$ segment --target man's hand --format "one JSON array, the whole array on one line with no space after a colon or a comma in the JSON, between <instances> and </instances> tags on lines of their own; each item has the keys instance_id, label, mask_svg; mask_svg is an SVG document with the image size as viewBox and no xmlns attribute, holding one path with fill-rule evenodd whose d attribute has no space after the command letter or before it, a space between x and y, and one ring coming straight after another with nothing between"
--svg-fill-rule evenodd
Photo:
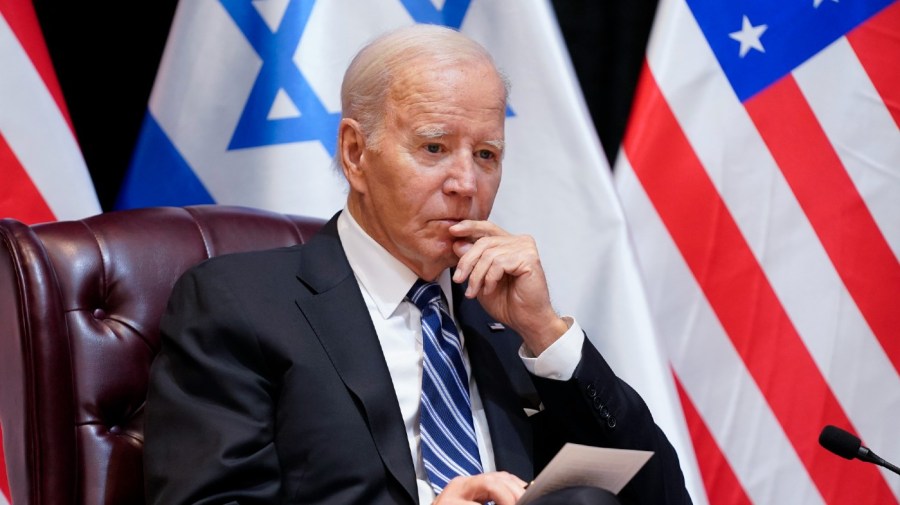
<instances>
[{"instance_id":1,"label":"man's hand","mask_svg":"<svg viewBox=\"0 0 900 505\"><path fill-rule=\"evenodd\" d=\"M510 235L492 222L466 220L451 226L449 232L459 239L454 244L454 251L460 258L453 278L454 282L461 283L468 279L467 298L476 297L490 315L518 332L522 337L525 345L534 356L538 355L560 337L569 327L554 311L550 302L548 287L535 242L530 236Z\"/></svg>"},{"instance_id":2,"label":"man's hand","mask_svg":"<svg viewBox=\"0 0 900 505\"><path fill-rule=\"evenodd\" d=\"M437 505L468 505L483 504L492 500L496 505L514 505L519 498L524 494L526 483L514 475L502 471L482 474L469 477L456 477L450 481L433 503Z\"/></svg>"}]
</instances>

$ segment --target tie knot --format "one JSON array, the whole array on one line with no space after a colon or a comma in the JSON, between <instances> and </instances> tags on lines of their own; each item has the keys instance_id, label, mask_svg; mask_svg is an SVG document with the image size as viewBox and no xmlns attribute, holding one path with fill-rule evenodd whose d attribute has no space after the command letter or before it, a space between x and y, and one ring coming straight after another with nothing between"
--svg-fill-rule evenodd
<instances>
[{"instance_id":1,"label":"tie knot","mask_svg":"<svg viewBox=\"0 0 900 505\"><path fill-rule=\"evenodd\" d=\"M437 282L428 282L418 278L408 293L408 297L423 313L428 305L440 300L442 294L440 286Z\"/></svg>"}]
</instances>

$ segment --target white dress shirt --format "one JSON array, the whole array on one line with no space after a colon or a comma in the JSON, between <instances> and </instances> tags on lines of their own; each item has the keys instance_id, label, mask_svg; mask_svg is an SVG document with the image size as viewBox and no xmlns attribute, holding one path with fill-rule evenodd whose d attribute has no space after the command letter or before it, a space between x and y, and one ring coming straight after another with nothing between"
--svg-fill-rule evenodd
<instances>
[{"instance_id":1,"label":"white dress shirt","mask_svg":"<svg viewBox=\"0 0 900 505\"><path fill-rule=\"evenodd\" d=\"M337 220L338 231L346 256L358 282L381 345L401 410L416 476L420 505L432 504L435 496L428 482L420 446L419 421L423 359L421 314L414 304L406 299L407 293L419 277L367 234L345 208ZM533 374L551 379L568 380L579 362L584 336L575 319L566 317L570 330L538 357L529 356L523 345L519 353L527 369ZM463 360L469 380L471 405L478 447L484 472L490 472L496 469L487 421L476 383L472 378L467 348L463 346ZM451 314L455 319L449 270L445 270L437 279L448 302ZM464 345L465 337L460 329L460 337Z\"/></svg>"}]
</instances>

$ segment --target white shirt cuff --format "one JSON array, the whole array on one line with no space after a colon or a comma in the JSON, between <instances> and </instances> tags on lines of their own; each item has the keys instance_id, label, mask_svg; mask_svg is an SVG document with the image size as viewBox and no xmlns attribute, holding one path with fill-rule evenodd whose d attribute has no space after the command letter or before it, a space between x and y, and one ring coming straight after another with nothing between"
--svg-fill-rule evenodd
<instances>
[{"instance_id":1,"label":"white shirt cuff","mask_svg":"<svg viewBox=\"0 0 900 505\"><path fill-rule=\"evenodd\" d=\"M567 316L563 316L564 321L568 324L569 328L560 338L535 358L522 344L519 350L519 355L528 371L535 376L562 381L569 380L572 376L581 358L581 352L584 341L584 334L580 326L574 318Z\"/></svg>"}]
</instances>

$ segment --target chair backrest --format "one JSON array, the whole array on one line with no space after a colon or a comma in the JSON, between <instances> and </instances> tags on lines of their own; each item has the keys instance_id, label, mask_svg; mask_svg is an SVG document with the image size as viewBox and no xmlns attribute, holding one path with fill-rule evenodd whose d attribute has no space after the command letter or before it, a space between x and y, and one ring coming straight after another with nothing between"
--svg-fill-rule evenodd
<instances>
[{"instance_id":1,"label":"chair backrest","mask_svg":"<svg viewBox=\"0 0 900 505\"><path fill-rule=\"evenodd\" d=\"M158 324L174 281L187 269L208 258L222 254L305 243L324 221L237 207L211 205L179 208L167 207L111 212L81 220L28 226L10 219L0 220L0 418L12 498L14 505L39 504L143 504L142 460L144 404L150 365L159 348Z\"/></svg>"}]
</instances>

